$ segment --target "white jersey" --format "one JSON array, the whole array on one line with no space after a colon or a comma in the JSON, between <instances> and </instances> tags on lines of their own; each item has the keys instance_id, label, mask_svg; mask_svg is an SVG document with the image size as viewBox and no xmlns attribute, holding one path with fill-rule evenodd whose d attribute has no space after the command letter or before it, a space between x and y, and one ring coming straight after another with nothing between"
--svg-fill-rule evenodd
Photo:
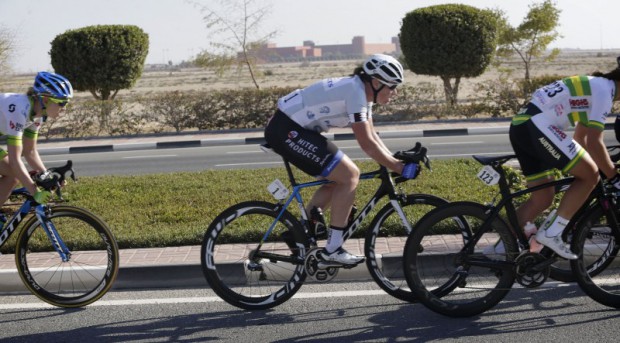
<instances>
[{"instance_id":1,"label":"white jersey","mask_svg":"<svg viewBox=\"0 0 620 343\"><path fill-rule=\"evenodd\" d=\"M589 127L597 127L603 131L607 116L611 113L616 90L614 81L602 77L582 76L569 77L552 83L535 91L530 101L543 112L532 117L538 126L547 125L553 125L563 130L567 129L569 125L574 126L578 122Z\"/></svg>"},{"instance_id":2,"label":"white jersey","mask_svg":"<svg viewBox=\"0 0 620 343\"><path fill-rule=\"evenodd\" d=\"M350 123L367 121L372 115L372 102L367 102L364 83L357 75L352 77L334 78L324 79L305 88L296 90L278 100L278 109L288 116L302 127L319 132L327 132L330 127L347 127Z\"/></svg>"},{"instance_id":3,"label":"white jersey","mask_svg":"<svg viewBox=\"0 0 620 343\"><path fill-rule=\"evenodd\" d=\"M42 122L42 118L30 119L33 105L30 100L30 97L24 94L6 93L4 94L0 93L0 133L8 135L8 145L16 144L21 145L21 140L25 131L29 137L36 137Z\"/></svg>"}]
</instances>

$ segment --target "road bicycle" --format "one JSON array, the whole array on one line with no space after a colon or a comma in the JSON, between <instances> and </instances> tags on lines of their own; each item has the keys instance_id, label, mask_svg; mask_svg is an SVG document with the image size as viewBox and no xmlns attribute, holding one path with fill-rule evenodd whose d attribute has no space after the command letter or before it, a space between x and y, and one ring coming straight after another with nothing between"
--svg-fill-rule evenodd
<instances>
[{"instance_id":1,"label":"road bicycle","mask_svg":"<svg viewBox=\"0 0 620 343\"><path fill-rule=\"evenodd\" d=\"M528 239L518 223L514 202L519 197L547 187L568 187L575 178L565 177L545 184L511 193L503 164L517 156L506 155L494 157L472 156L484 166L478 175L487 185L499 184L499 201L485 205L468 201L453 202L430 211L418 221L406 243L404 253L404 272L408 283L418 300L433 311L452 317L465 317L479 314L493 307L503 299L516 281L525 288L539 287L548 279L553 265L558 261L564 261L546 246L539 252L531 252ZM601 179L585 203L572 218L563 234L565 241L571 242L571 249L580 257L569 264L574 276L583 290L594 299L609 306L620 307L608 298L611 292L617 299L620 280L618 265L614 261L619 249L620 230L618 224L618 214L617 195L605 186ZM485 247L502 240L505 252L485 251Z\"/></svg>"},{"instance_id":2,"label":"road bicycle","mask_svg":"<svg viewBox=\"0 0 620 343\"><path fill-rule=\"evenodd\" d=\"M112 286L118 274L119 262L119 250L114 235L104 221L86 209L64 204L61 189L67 172L75 182L75 174L72 167L70 159L63 167L49 168L46 172L32 177L37 186L54 193L58 199L47 204L38 204L24 187L12 190L11 199L24 199L16 203L8 203L3 206L4 211L16 210L0 232L0 247L4 246L14 232L18 232L14 245L8 244L4 252L14 252L18 273L28 290L40 299L50 304L61 307L79 307L88 305L101 298Z\"/></svg>"},{"instance_id":3,"label":"road bicycle","mask_svg":"<svg viewBox=\"0 0 620 343\"><path fill-rule=\"evenodd\" d=\"M318 237L309 224L309 216L306 212L301 193L303 189L320 186L330 182L326 180L297 183L289 162L283 157L284 163L292 189L292 193L277 179L268 188L276 199L276 203L261 201L247 201L231 206L216 217L206 231L201 250L201 263L206 280L217 295L230 304L244 309L253 310L272 308L291 298L300 288L308 276L316 282L326 282L332 280L341 268L351 268L336 263L323 261L318 254L322 237ZM361 228L361 223L378 204L381 199L387 198L388 202L375 215L365 234L364 252L369 273L377 284L388 293L401 300L415 301L402 273L402 248L415 220L430 209L446 203L444 199L432 195L420 194L406 194L394 185L407 180L390 172L381 165L378 170L360 174L360 181L378 179L380 183L376 191L366 204L350 222L344 234L345 241ZM425 148L418 143L412 150L396 152L395 157L405 162L424 163L430 171L430 165ZM254 231L253 235L246 241L231 242L232 238ZM301 222L289 210L293 202L297 203L300 212ZM396 249L388 254L382 249L389 244Z\"/></svg>"}]
</instances>

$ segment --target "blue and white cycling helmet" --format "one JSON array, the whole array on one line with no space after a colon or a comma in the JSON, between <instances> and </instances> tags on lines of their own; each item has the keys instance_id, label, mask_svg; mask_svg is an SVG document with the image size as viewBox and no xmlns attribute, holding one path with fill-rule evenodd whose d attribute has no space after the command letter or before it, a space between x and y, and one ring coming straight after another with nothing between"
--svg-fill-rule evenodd
<instances>
[{"instance_id":1,"label":"blue and white cycling helmet","mask_svg":"<svg viewBox=\"0 0 620 343\"><path fill-rule=\"evenodd\" d=\"M398 86L404 82L404 71L402 65L393 56L382 54L375 54L371 56L364 62L363 67L365 73L370 76L378 79L382 83L388 86Z\"/></svg>"},{"instance_id":2,"label":"blue and white cycling helmet","mask_svg":"<svg viewBox=\"0 0 620 343\"><path fill-rule=\"evenodd\" d=\"M73 96L73 89L70 82L63 76L58 74L47 72L40 72L36 75L33 87L35 94L42 96L46 96L61 100L70 100Z\"/></svg>"}]
</instances>

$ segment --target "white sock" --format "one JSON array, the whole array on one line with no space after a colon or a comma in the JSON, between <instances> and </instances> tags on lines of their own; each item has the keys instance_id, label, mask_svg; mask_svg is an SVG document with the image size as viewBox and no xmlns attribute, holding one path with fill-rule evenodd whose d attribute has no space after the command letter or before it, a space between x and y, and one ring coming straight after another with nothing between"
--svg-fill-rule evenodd
<instances>
[{"instance_id":1,"label":"white sock","mask_svg":"<svg viewBox=\"0 0 620 343\"><path fill-rule=\"evenodd\" d=\"M556 216L551 223L546 229L545 227L545 233L547 237L553 237L558 235L562 233L566 227L569 222L570 221L560 216Z\"/></svg>"},{"instance_id":2,"label":"white sock","mask_svg":"<svg viewBox=\"0 0 620 343\"><path fill-rule=\"evenodd\" d=\"M337 230L330 227L326 246L325 245L325 249L327 253L331 253L335 251L342 246L343 242L343 230Z\"/></svg>"}]
</instances>

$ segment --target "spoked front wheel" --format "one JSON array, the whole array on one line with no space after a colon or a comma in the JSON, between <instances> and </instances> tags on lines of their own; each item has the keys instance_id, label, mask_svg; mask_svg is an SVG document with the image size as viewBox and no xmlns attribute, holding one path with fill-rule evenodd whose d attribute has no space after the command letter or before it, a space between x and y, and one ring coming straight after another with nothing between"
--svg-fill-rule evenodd
<instances>
[{"instance_id":1,"label":"spoked front wheel","mask_svg":"<svg viewBox=\"0 0 620 343\"><path fill-rule=\"evenodd\" d=\"M513 262L517 254L516 240L504 222L496 219L472 248L466 250L465 246L481 228L487 217L485 206L470 202L455 202L435 209L419 220L412 234L408 239L405 246L404 262L405 274L408 283L418 300L431 310L444 315L455 317L465 317L479 314L491 308L503 299L510 289L515 279ZM505 251L493 247L500 240L504 243Z\"/></svg>"},{"instance_id":2,"label":"spoked front wheel","mask_svg":"<svg viewBox=\"0 0 620 343\"><path fill-rule=\"evenodd\" d=\"M404 246L410 231L404 224L396 208L389 202L376 215L366 235L365 246L366 263L370 274L376 283L389 294L401 300L412 302L416 300L407 283L403 273L403 256ZM448 202L447 200L432 195L420 194L408 194L404 202L400 204L410 228L414 227L416 221L429 211Z\"/></svg>"},{"instance_id":3,"label":"spoked front wheel","mask_svg":"<svg viewBox=\"0 0 620 343\"><path fill-rule=\"evenodd\" d=\"M40 299L53 305L63 307L81 307L92 303L101 298L112 286L118 273L119 263L119 253L116 241L111 231L103 221L85 209L71 206L53 206L47 211L46 222L58 235L67 252L64 258L55 250L51 240L36 216L32 216L21 229L16 246L16 262L19 275L29 290Z\"/></svg>"},{"instance_id":4,"label":"spoked front wheel","mask_svg":"<svg viewBox=\"0 0 620 343\"><path fill-rule=\"evenodd\" d=\"M261 310L277 306L290 298L299 290L306 277L304 262L308 246L307 240L299 222L290 212L286 211L278 218L281 209L280 205L259 201L249 201L232 206L217 216L206 231L201 250L201 260L203 272L207 281L215 293L231 305L250 310ZM243 241L232 241L236 237L242 237ZM264 234L274 225L268 236Z\"/></svg>"}]
</instances>

